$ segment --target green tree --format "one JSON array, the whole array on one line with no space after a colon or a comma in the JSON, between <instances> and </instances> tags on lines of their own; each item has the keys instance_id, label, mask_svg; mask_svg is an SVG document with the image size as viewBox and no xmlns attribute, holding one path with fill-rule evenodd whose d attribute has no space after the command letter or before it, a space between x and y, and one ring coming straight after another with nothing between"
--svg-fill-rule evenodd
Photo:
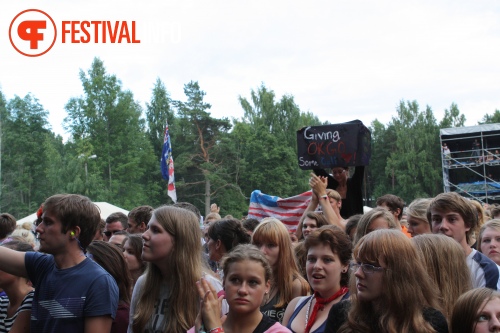
<instances>
[{"instance_id":1,"label":"green tree","mask_svg":"<svg viewBox=\"0 0 500 333\"><path fill-rule=\"evenodd\" d=\"M212 106L204 101L205 92L201 90L198 82L192 81L184 85L184 92L187 98L187 102L177 101L173 102L177 110L179 118L172 133L176 134L175 149L177 156L174 160L176 168L176 184L179 198L191 198L198 200L202 197L205 214L208 214L212 197L219 191L233 185L228 179L227 170L224 166L223 155L220 143L231 129L231 124L227 118L217 119L210 116L209 110Z\"/></svg>"},{"instance_id":2,"label":"green tree","mask_svg":"<svg viewBox=\"0 0 500 333\"><path fill-rule=\"evenodd\" d=\"M460 113L458 107L455 103L451 103L450 109L445 109L445 113L443 118L439 125L440 128L442 128L459 127L464 126L466 119L464 115Z\"/></svg>"},{"instance_id":3,"label":"green tree","mask_svg":"<svg viewBox=\"0 0 500 333\"><path fill-rule=\"evenodd\" d=\"M418 197L430 197L440 192L442 181L439 136L439 132L437 124L430 107L426 107L425 111L420 111L417 101L407 102L401 101L397 110L398 116L392 118L392 123L394 127L396 136L396 147L388 159L386 170L386 176L393 176L395 181L395 185L393 193L399 196L408 202Z\"/></svg>"},{"instance_id":4,"label":"green tree","mask_svg":"<svg viewBox=\"0 0 500 333\"><path fill-rule=\"evenodd\" d=\"M2 142L2 190L1 204L2 210L8 211L16 216L21 217L29 214L36 210L46 197L61 190L62 183L53 177L59 167L52 163L60 159L60 155L56 147L61 142L61 138L56 138L50 130L47 119L48 112L43 107L36 98L29 94L22 98L16 96L7 103L6 107L2 112L2 125L3 129Z\"/></svg>"},{"instance_id":5,"label":"green tree","mask_svg":"<svg viewBox=\"0 0 500 333\"><path fill-rule=\"evenodd\" d=\"M72 135L72 139L76 144L76 155L74 159L80 158L81 164L87 166L89 176L85 175L85 185L86 193L95 201L106 200L130 209L135 206L151 200L148 194L148 184L145 173L150 164L155 162L152 146L146 136L145 120L141 118L142 110L141 106L134 100L132 92L122 90L120 81L113 75L107 74L103 62L96 57L87 73L81 70L80 75L84 92L83 96L70 99L66 106L68 115L65 119L65 125ZM98 157L92 160L88 159L94 155Z\"/></svg>"},{"instance_id":6,"label":"green tree","mask_svg":"<svg viewBox=\"0 0 500 333\"><path fill-rule=\"evenodd\" d=\"M483 118L481 122L478 123L480 124L485 124L496 123L500 123L500 110L496 109L494 113L492 115L486 114Z\"/></svg>"}]
</instances>

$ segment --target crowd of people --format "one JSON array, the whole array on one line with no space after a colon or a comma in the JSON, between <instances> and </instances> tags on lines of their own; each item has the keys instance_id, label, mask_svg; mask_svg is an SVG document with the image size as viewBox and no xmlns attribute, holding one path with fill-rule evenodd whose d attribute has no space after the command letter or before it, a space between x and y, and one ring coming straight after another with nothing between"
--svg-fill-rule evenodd
<instances>
[{"instance_id":1,"label":"crowd of people","mask_svg":"<svg viewBox=\"0 0 500 333\"><path fill-rule=\"evenodd\" d=\"M0 217L0 332L76 332L149 333L172 332L236 333L409 332L469 333L500 332L500 220L500 206L480 204L454 193L442 193L433 198L417 198L406 206L402 198L389 194L377 198L377 206L364 214L360 210L355 178L349 178L345 168L334 168L332 176L324 176L317 172L310 175L311 198L295 231L274 217L238 220L229 215L221 218L219 206L212 204L210 213L203 219L195 205L184 202L154 208L146 205L134 208L128 214L114 213L102 219L98 208L85 195L59 194L47 198L38 211L35 223L17 226L15 217L5 212Z\"/></svg>"}]
</instances>

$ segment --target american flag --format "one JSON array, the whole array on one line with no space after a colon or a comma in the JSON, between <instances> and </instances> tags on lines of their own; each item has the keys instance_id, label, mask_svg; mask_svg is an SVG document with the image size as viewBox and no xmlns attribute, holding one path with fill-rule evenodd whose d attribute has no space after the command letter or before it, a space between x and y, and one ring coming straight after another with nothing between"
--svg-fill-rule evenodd
<instances>
[{"instance_id":1,"label":"american flag","mask_svg":"<svg viewBox=\"0 0 500 333\"><path fill-rule=\"evenodd\" d=\"M251 195L248 218L254 218L260 220L266 217L273 217L283 222L290 231L295 231L302 215L311 200L312 192L310 191L291 197L286 198L282 198L265 194L258 190L254 190Z\"/></svg>"},{"instance_id":2,"label":"american flag","mask_svg":"<svg viewBox=\"0 0 500 333\"><path fill-rule=\"evenodd\" d=\"M163 178L168 181L168 196L172 199L175 204L177 200L176 193L174 171L174 165L173 161L171 144L170 139L169 132L168 123L166 123L166 128L165 128L163 148L162 152L162 156L160 165Z\"/></svg>"}]
</instances>

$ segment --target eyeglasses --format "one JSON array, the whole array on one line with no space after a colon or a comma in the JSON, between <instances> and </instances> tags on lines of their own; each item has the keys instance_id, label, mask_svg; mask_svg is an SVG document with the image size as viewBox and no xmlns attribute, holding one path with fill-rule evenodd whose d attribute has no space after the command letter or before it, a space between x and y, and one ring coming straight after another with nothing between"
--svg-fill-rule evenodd
<instances>
[{"instance_id":1,"label":"eyeglasses","mask_svg":"<svg viewBox=\"0 0 500 333\"><path fill-rule=\"evenodd\" d=\"M332 175L340 175L344 173L346 171L344 170L340 171L335 171L331 172L334 174Z\"/></svg>"},{"instance_id":2,"label":"eyeglasses","mask_svg":"<svg viewBox=\"0 0 500 333\"><path fill-rule=\"evenodd\" d=\"M103 234L108 238L109 238L117 232L119 231L123 231L121 230L115 230L113 231L104 231Z\"/></svg>"},{"instance_id":3,"label":"eyeglasses","mask_svg":"<svg viewBox=\"0 0 500 333\"><path fill-rule=\"evenodd\" d=\"M362 271L366 274L372 274L375 272L380 272L388 269L386 269L386 268L369 264L363 263L350 263L350 267L353 272L358 270L359 267L361 267Z\"/></svg>"}]
</instances>

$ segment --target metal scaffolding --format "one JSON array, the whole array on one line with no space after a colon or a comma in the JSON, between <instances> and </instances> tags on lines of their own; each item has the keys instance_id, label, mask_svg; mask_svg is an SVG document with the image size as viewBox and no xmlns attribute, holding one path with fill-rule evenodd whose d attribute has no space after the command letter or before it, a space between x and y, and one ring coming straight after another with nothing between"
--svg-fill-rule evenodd
<instances>
[{"instance_id":1,"label":"metal scaffolding","mask_svg":"<svg viewBox=\"0 0 500 333\"><path fill-rule=\"evenodd\" d=\"M440 131L440 136L442 151L442 164L444 192L454 191L462 195L481 202L487 203L500 202L500 124L485 124L483 125L442 129Z\"/></svg>"}]
</instances>

